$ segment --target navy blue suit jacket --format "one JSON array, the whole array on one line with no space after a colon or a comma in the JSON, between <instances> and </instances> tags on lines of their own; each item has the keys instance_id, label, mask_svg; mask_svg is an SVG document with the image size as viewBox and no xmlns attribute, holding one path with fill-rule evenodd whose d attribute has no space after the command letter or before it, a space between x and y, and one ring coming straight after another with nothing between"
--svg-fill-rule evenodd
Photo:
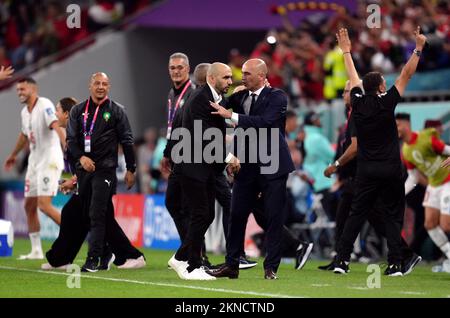
<instances>
[{"instance_id":1,"label":"navy blue suit jacket","mask_svg":"<svg viewBox=\"0 0 450 318\"><path fill-rule=\"evenodd\" d=\"M286 140L285 133L285 129L287 102L287 96L282 90L274 88L265 87L261 92L251 110L249 115L245 115L243 105L246 98L250 98L248 89L231 95L226 106L233 108L233 111L239 114L238 127L245 129L252 127L257 129L258 149L257 163L242 163L240 172L236 175L236 180L243 178L255 177L261 174L261 167L270 165L270 163L262 163L259 153L259 144L266 141L269 157L271 152L271 135L270 128L279 128L278 139L278 147L272 150L278 152L279 165L274 173L262 175L268 179L274 179L285 175L295 170L294 166ZM265 136L260 136L259 128L269 128L265 140L260 140ZM249 146L246 142L246 153L249 149ZM237 149L235 148L235 155Z\"/></svg>"}]
</instances>

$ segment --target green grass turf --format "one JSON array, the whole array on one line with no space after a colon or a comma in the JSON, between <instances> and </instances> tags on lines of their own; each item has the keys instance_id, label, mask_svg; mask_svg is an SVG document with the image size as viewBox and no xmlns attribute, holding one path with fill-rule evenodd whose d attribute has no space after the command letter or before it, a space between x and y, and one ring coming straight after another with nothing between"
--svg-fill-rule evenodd
<instances>
[{"instance_id":1,"label":"green grass turf","mask_svg":"<svg viewBox=\"0 0 450 318\"><path fill-rule=\"evenodd\" d=\"M68 288L66 282L71 279L65 271L40 272L40 265L46 261L34 260L21 261L16 259L20 254L26 254L30 248L29 240L19 239L15 241L13 257L0 257L0 297L135 297L206 298L211 297L215 298L242 297L248 298L267 297L394 297L450 297L450 273L432 273L430 265L420 264L411 275L403 277L388 277L381 275L381 288L368 289L366 281L369 275L366 271L367 266L362 264L351 264L351 272L347 275L338 275L317 270L317 266L324 263L310 260L300 272L293 269L293 264L282 263L278 272L279 279L275 281L263 280L262 258L257 267L241 272L238 280L220 279L213 281L184 281L178 278L175 272L167 268L167 261L174 252L147 249L143 250L147 259L147 268L135 270L121 270L114 267L109 271L103 271L95 273L81 273L81 288ZM75 262L81 266L87 250L84 245ZM212 263L223 262L223 256L210 256ZM51 242L43 241L43 249L48 251Z\"/></svg>"}]
</instances>

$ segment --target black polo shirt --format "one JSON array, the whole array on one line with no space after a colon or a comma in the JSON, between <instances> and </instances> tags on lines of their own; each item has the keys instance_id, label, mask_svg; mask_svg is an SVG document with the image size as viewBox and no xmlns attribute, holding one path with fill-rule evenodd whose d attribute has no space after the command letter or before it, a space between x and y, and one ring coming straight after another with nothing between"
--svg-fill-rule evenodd
<instances>
[{"instance_id":1,"label":"black polo shirt","mask_svg":"<svg viewBox=\"0 0 450 318\"><path fill-rule=\"evenodd\" d=\"M401 101L401 96L394 85L388 91L382 94L363 94L361 87L354 87L351 91L351 101L357 134L358 142L358 165L363 164L369 164L374 162L380 163L393 164L400 163L400 151L397 128L394 113L396 105Z\"/></svg>"}]
</instances>

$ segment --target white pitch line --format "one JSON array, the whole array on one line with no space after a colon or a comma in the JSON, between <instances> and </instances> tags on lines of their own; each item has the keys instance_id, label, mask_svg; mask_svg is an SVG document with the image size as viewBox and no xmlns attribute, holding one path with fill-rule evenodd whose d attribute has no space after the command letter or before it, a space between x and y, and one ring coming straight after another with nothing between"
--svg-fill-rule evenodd
<instances>
[{"instance_id":1,"label":"white pitch line","mask_svg":"<svg viewBox=\"0 0 450 318\"><path fill-rule=\"evenodd\" d=\"M329 287L333 285L327 284L311 284L312 287Z\"/></svg>"},{"instance_id":2,"label":"white pitch line","mask_svg":"<svg viewBox=\"0 0 450 318\"><path fill-rule=\"evenodd\" d=\"M425 295L425 293L424 292L420 292L406 291L402 291L398 292L401 294L412 295Z\"/></svg>"},{"instance_id":3,"label":"white pitch line","mask_svg":"<svg viewBox=\"0 0 450 318\"><path fill-rule=\"evenodd\" d=\"M359 287L357 286L351 287L352 286L348 287L349 289L360 290L369 290L369 288L367 287Z\"/></svg>"},{"instance_id":4,"label":"white pitch line","mask_svg":"<svg viewBox=\"0 0 450 318\"><path fill-rule=\"evenodd\" d=\"M149 285L165 287L185 288L189 289L228 293L248 295L255 296L267 297L280 298L306 298L303 296L297 296L278 294L262 293L247 291L232 290L220 288L210 288L198 286L181 285L177 284L165 283L160 283L144 281L121 279L108 277L94 276L90 275L80 274L80 277L84 278L88 278L102 280L128 283L144 285ZM14 267L0 266L0 269L9 270L38 273L56 275L70 276L75 274L71 273L59 272L38 270L34 270Z\"/></svg>"}]
</instances>

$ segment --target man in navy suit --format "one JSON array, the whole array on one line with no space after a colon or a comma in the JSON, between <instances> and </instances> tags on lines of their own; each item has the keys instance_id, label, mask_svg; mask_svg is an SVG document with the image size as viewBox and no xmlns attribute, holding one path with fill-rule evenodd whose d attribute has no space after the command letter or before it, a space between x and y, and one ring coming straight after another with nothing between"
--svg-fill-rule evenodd
<instances>
[{"instance_id":1,"label":"man in navy suit","mask_svg":"<svg viewBox=\"0 0 450 318\"><path fill-rule=\"evenodd\" d=\"M236 126L236 135L254 135L257 139L250 137L250 142L244 144L244 148L238 147L244 142L245 138L237 139L237 155L241 163L241 169L235 177L232 196L231 215L227 240L227 252L225 264L209 274L218 277L237 278L239 273L239 257L248 218L260 193L264 199L264 212L267 218L266 242L267 254L264 263L265 279L277 279L276 273L281 259L281 241L283 225L285 220L283 209L286 199L286 183L288 174L295 169L290 154L285 138L285 128L287 101L286 94L281 90L265 86L267 67L263 60L257 59L250 59L242 66L243 82L246 89L231 96L228 102L228 106L234 108L232 112L214 102L210 104L216 109L215 114L232 121Z\"/></svg>"}]
</instances>

